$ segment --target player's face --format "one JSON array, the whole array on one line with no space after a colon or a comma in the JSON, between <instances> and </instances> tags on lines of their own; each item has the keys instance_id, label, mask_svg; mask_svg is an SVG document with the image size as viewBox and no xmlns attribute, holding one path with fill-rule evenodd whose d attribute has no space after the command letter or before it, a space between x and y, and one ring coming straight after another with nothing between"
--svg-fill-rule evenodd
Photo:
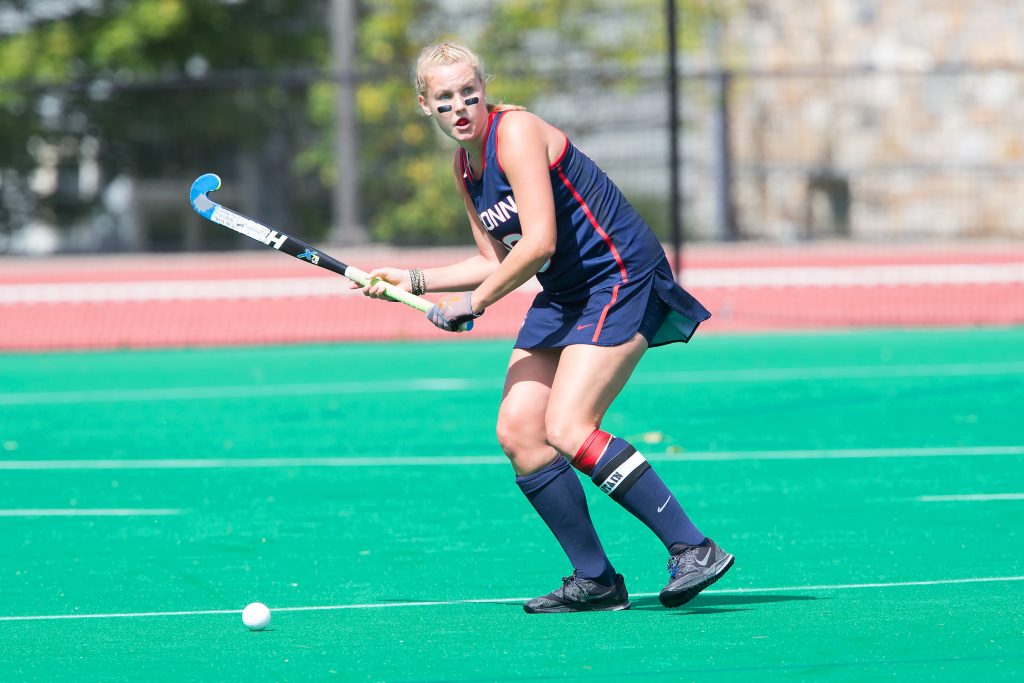
<instances>
[{"instance_id":1,"label":"player's face","mask_svg":"<svg viewBox=\"0 0 1024 683\"><path fill-rule=\"evenodd\" d=\"M427 73L426 80L428 87L426 97L420 96L419 103L424 112L434 117L438 125L444 133L458 142L467 142L482 138L486 130L487 112L484 97L484 87L470 64L457 63L450 65L440 65L432 67Z\"/></svg>"}]
</instances>

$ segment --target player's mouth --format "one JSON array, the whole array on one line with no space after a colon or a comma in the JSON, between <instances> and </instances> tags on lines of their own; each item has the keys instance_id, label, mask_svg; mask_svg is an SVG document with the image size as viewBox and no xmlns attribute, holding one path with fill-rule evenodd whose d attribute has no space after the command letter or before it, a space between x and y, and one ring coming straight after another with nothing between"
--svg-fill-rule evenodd
<instances>
[{"instance_id":1,"label":"player's mouth","mask_svg":"<svg viewBox=\"0 0 1024 683\"><path fill-rule=\"evenodd\" d=\"M469 119L465 117L460 117L455 123L455 128L463 128L467 127L470 123Z\"/></svg>"}]
</instances>

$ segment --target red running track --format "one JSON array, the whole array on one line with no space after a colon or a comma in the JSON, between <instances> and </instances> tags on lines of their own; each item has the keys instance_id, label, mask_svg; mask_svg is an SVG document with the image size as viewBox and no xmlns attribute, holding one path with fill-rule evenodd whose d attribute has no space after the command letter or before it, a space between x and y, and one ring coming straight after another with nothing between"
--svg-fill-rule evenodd
<instances>
[{"instance_id":1,"label":"red running track","mask_svg":"<svg viewBox=\"0 0 1024 683\"><path fill-rule=\"evenodd\" d=\"M19 351L202 346L382 340L453 340L514 337L536 290L528 285L491 308L470 334L454 335L435 330L418 312L399 304L369 300L349 291L346 280L270 251L221 254L103 256L0 260L0 350ZM692 247L686 253L683 282L715 315L701 327L704 333L898 326L1024 325L1024 244L1004 243L909 247L854 245ZM454 262L470 254L464 249L404 251L376 248L346 252L348 259L366 269L375 265L426 266Z\"/></svg>"}]
</instances>

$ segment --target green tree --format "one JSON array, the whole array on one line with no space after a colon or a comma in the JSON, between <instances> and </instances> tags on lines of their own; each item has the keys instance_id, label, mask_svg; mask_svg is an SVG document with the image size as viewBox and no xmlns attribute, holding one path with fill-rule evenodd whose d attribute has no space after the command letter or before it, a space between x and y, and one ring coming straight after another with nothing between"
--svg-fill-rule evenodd
<instances>
[{"instance_id":1,"label":"green tree","mask_svg":"<svg viewBox=\"0 0 1024 683\"><path fill-rule=\"evenodd\" d=\"M358 33L357 102L360 131L360 168L337 170L332 154L336 78L326 30L327 0L98 0L89 7L70 2L63 14L43 16L35 3L0 1L0 12L16 13L27 23L21 31L0 37L0 172L7 188L25 187L28 175L38 164L39 142L57 146L70 139L97 139L104 177L192 179L199 171L216 170L227 178L254 174L266 205L255 209L268 223L288 225L312 239L323 238L329 223L329 195L338 172L359 173L365 220L376 240L409 244L447 244L467 242L464 211L454 190L450 166L454 148L417 109L409 72L422 46L448 38L477 48L497 78L489 86L490 98L531 106L538 96L590 84L605 88L630 88L644 80L634 69L664 62L663 3L650 0L495 0L476 9L434 0L362 0ZM62 203L58 195L31 198L59 224L70 222L99 201ZM695 17L705 10L702 0L680 0L684 11ZM688 21L683 43L693 42L698 21ZM271 207L293 206L291 214L276 215Z\"/></svg>"},{"instance_id":2,"label":"green tree","mask_svg":"<svg viewBox=\"0 0 1024 683\"><path fill-rule=\"evenodd\" d=\"M465 223L461 205L454 193L450 169L451 151L440 143L430 121L424 119L417 106L411 80L411 68L424 42L416 34L435 23L440 15L439 3L417 0L389 0L363 3L358 34L357 92L356 96L360 133L360 168L361 194L372 239L399 244L442 244L463 241L466 235L455 227ZM299 171L316 170L325 184L331 185L337 172L332 155L334 84L324 81L314 85L311 96L311 119L325 132L299 158Z\"/></svg>"},{"instance_id":3,"label":"green tree","mask_svg":"<svg viewBox=\"0 0 1024 683\"><path fill-rule=\"evenodd\" d=\"M464 209L453 189L451 166L454 147L417 108L409 72L422 46L444 40L467 43L479 52L496 79L488 87L489 99L530 106L539 95L590 85L584 79L593 79L602 87L634 88L643 79L632 72L639 65L664 64L664 3L647 0L503 0L469 16L462 7L458 16L445 18L438 3L392 0L366 3L359 30L363 77L358 94L364 198L373 215L367 215L374 239L399 244L464 244L468 239ZM323 127L331 124L331 93L326 86L318 86L317 120ZM319 166L326 176L333 169L326 144L304 156L305 164ZM702 0L681 0L684 9L693 20L707 11ZM697 38L697 21L685 22L683 44L692 44ZM587 65L581 76L578 65Z\"/></svg>"},{"instance_id":4,"label":"green tree","mask_svg":"<svg viewBox=\"0 0 1024 683\"><path fill-rule=\"evenodd\" d=\"M319 63L328 48L322 20L326 0L279 0L227 3L216 0L102 0L87 8L74 4L59 16L41 16L31 3L0 3L0 11L17 14L27 25L23 31L0 39L0 157L7 174L23 178L41 163L33 151L88 138L98 141L105 179L122 174L138 178L189 178L249 149L257 156L280 131L290 132L289 122L302 122L306 105L306 82L284 77L291 70ZM37 198L40 211L64 226L95 207L98 197L74 198L58 192ZM288 194L288 187L268 187L267 194ZM300 145L299 140L289 140L284 147Z\"/></svg>"}]
</instances>

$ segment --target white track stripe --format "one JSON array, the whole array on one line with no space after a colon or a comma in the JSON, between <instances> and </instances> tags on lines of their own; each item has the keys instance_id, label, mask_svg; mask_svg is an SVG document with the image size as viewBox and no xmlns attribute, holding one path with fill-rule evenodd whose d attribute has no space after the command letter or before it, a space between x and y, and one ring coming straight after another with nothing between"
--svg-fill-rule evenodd
<instances>
[{"instance_id":1,"label":"white track stripe","mask_svg":"<svg viewBox=\"0 0 1024 683\"><path fill-rule=\"evenodd\" d=\"M848 266L768 267L736 268L701 268L688 270L686 274L687 286L693 288L786 287L848 287L1011 283L1024 282L1024 263L1001 263L997 264L912 264Z\"/></svg>"},{"instance_id":2,"label":"white track stripe","mask_svg":"<svg viewBox=\"0 0 1024 683\"><path fill-rule=\"evenodd\" d=\"M424 392L452 392L478 390L500 390L503 379L420 378L404 380L373 380L327 383L224 386L22 392L0 393L0 406L44 405L92 403L226 399L275 398L297 396L404 393L409 391ZM910 377L970 377L1024 374L1024 362L879 366L852 366L805 368L773 368L730 370L710 370L650 375L638 374L630 380L631 384L656 385L790 381L860 379Z\"/></svg>"},{"instance_id":3,"label":"white track stripe","mask_svg":"<svg viewBox=\"0 0 1024 683\"><path fill-rule=\"evenodd\" d=\"M306 277L144 281L0 284L0 304L14 304L249 299L353 296L360 292L348 288L340 278L323 275ZM907 264L844 266L796 266L729 268L693 268L687 271L687 287L703 289L766 287L863 287L923 285L1008 284L1024 282L1024 262L981 264ZM526 291L539 291L539 284L532 278L522 289Z\"/></svg>"},{"instance_id":4,"label":"white track stripe","mask_svg":"<svg viewBox=\"0 0 1024 683\"><path fill-rule=\"evenodd\" d=\"M1004 577L976 577L972 578L900 582L768 587L762 588L754 587L703 591L701 595L757 594L762 593L899 588L1024 581L1024 576L1008 576ZM497 603L518 603L531 599L525 597L484 598L446 601L430 601L387 603L371 603L317 606L279 607L271 609L272 613L311 611L331 611L357 609L377 609L467 605ZM13 616L0 616L0 621L24 621L131 618L218 615L241 614L241 609L209 610L120 613ZM634 593L631 598L655 597L658 593Z\"/></svg>"},{"instance_id":5,"label":"white track stripe","mask_svg":"<svg viewBox=\"0 0 1024 683\"><path fill-rule=\"evenodd\" d=\"M928 495L920 496L915 499L918 502L982 502L993 501L1024 500L1024 493L1004 493L1002 494L964 494L942 495Z\"/></svg>"},{"instance_id":6,"label":"white track stripe","mask_svg":"<svg viewBox=\"0 0 1024 683\"><path fill-rule=\"evenodd\" d=\"M60 509L0 509L0 517L66 517L89 516L161 516L182 514L182 510L176 509L133 509L129 508L117 509L64 508Z\"/></svg>"},{"instance_id":7,"label":"white track stripe","mask_svg":"<svg viewBox=\"0 0 1024 683\"><path fill-rule=\"evenodd\" d=\"M289 298L300 298L324 296L346 296L362 293L348 288L345 280L335 277L297 277L268 279L180 280L157 281L14 284L0 285L0 304L80 303L184 300L188 301L203 300Z\"/></svg>"},{"instance_id":8,"label":"white track stripe","mask_svg":"<svg viewBox=\"0 0 1024 683\"><path fill-rule=\"evenodd\" d=\"M0 460L0 470L28 471L37 470L150 470L207 469L261 469L307 467L400 467L419 466L432 467L498 465L507 465L508 461L505 456L483 455L453 456L309 457L222 458L98 459ZM830 450L754 451L697 452L648 454L647 460L669 462L856 459L918 457L958 457L1015 456L1024 455L1024 446L990 446L982 447L896 448Z\"/></svg>"}]
</instances>

